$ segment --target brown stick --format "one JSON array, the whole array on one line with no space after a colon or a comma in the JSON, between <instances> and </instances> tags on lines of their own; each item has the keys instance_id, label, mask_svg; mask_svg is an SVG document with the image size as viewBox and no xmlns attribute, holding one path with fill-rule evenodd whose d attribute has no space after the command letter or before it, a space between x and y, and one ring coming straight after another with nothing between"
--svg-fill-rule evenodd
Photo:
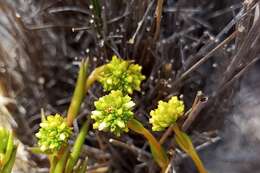
<instances>
[{"instance_id":1,"label":"brown stick","mask_svg":"<svg viewBox=\"0 0 260 173\"><path fill-rule=\"evenodd\" d=\"M160 31L160 27L161 23L162 12L163 4L164 0L159 0L157 1L156 14L156 29L154 37L154 41L156 41L158 39Z\"/></svg>"}]
</instances>

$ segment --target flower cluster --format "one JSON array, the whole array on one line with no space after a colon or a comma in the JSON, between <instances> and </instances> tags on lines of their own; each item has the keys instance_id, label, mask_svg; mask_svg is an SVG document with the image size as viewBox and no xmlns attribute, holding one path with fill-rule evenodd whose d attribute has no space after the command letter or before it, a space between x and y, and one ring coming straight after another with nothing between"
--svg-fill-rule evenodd
<instances>
[{"instance_id":1,"label":"flower cluster","mask_svg":"<svg viewBox=\"0 0 260 173\"><path fill-rule=\"evenodd\" d=\"M72 129L69 127L68 126L65 118L63 118L60 114L56 114L54 115L50 115L46 117L48 118L43 118L43 122L40 125L41 128L40 129L36 136L38 139L38 144L40 148L41 151L45 152L49 152L54 153L60 150L63 145L67 144L69 138L72 133Z\"/></svg>"},{"instance_id":2,"label":"flower cluster","mask_svg":"<svg viewBox=\"0 0 260 173\"><path fill-rule=\"evenodd\" d=\"M150 122L152 125L152 130L155 131L161 131L163 130L172 124L175 123L178 118L183 115L184 111L184 105L183 101L179 100L177 96L173 96L168 102L159 101L158 108L154 110L151 111L150 114L151 115Z\"/></svg>"},{"instance_id":3,"label":"flower cluster","mask_svg":"<svg viewBox=\"0 0 260 173\"><path fill-rule=\"evenodd\" d=\"M111 93L107 95L100 98L99 100L94 103L95 105L96 110L92 112L91 118L95 120L95 123L93 124L93 128L105 131L109 131L113 133L118 136L124 131L127 132L128 130L127 123L132 117L133 119L134 112L133 114L132 109L135 104L128 95L124 96L122 92L117 90L118 91L111 91Z\"/></svg>"},{"instance_id":4,"label":"flower cluster","mask_svg":"<svg viewBox=\"0 0 260 173\"><path fill-rule=\"evenodd\" d=\"M111 62L105 65L104 68L99 77L98 80L102 85L105 91L117 90L121 90L124 93L132 94L134 90L140 91L140 87L141 81L145 79L145 76L141 74L141 69L143 68L139 65L135 64L131 64L131 62L127 61L125 61L115 56L113 56Z\"/></svg>"}]
</instances>

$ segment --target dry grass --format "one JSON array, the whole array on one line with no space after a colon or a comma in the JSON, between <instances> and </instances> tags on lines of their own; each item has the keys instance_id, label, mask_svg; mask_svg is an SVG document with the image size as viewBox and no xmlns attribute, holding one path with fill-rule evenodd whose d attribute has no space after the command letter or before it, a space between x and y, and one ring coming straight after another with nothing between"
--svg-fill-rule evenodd
<instances>
[{"instance_id":1,"label":"dry grass","mask_svg":"<svg viewBox=\"0 0 260 173\"><path fill-rule=\"evenodd\" d=\"M148 113L155 105L158 100L168 98L172 95L182 94L187 107L191 107L195 96L198 90L202 90L208 98L206 106L198 112L195 120L190 126L188 131L194 138L195 144L199 146L207 144L211 146L209 139L219 138L218 133L214 133L223 127L225 118L231 110L233 96L239 88L239 79L259 59L259 40L260 18L255 16L256 2L244 3L233 0L215 0L211 1L201 0L184 0L180 1L170 0L146 0L142 1L132 0L113 0L101 1L101 13L88 2L83 0L75 1L66 0L62 1L28 1L7 2L0 4L0 37L2 41L0 45L1 64L0 71L1 80L7 88L7 96L15 99L16 103L9 106L18 125L16 129L17 135L26 145L36 144L33 135L37 130L40 119L40 108L44 108L49 113L57 112L64 113L69 103L75 80L77 68L80 59L89 57L92 70L99 65L105 63L114 53L126 59L133 59L137 63L143 66L143 72L147 78L142 86L143 92L134 94L134 98L137 102L136 115L149 129L148 118ZM87 138L83 156L89 155L90 171L109 169L113 172L127 172L131 173L146 172L158 172L150 156L146 142L139 135L127 134L119 139L104 133L98 133L92 130ZM176 153L172 160L176 169L181 173L192 172L193 168L188 163L184 169L181 163L186 163L185 156L178 150L173 150L174 143L169 136L165 141L164 145L172 154ZM96 85L89 91L89 96L85 101L84 108L79 117L77 123L81 125L81 119L93 109L93 101L103 94L100 86ZM46 167L42 160L35 158L40 167ZM212 151L207 147L200 147L204 151ZM154 134L159 138L164 134Z\"/></svg>"}]
</instances>

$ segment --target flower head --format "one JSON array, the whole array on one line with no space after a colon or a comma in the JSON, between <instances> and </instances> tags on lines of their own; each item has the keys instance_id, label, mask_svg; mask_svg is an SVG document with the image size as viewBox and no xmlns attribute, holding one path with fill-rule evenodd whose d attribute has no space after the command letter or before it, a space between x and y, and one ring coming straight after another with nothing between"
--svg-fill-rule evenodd
<instances>
[{"instance_id":1,"label":"flower head","mask_svg":"<svg viewBox=\"0 0 260 173\"><path fill-rule=\"evenodd\" d=\"M111 93L107 95L102 97L97 101L94 103L96 108L96 110L92 112L91 118L95 120L95 123L93 124L93 128L105 131L109 131L119 136L123 131L127 132L128 131L127 122L132 118L133 118L134 113L133 115L132 109L135 104L128 95L124 96L122 92L120 91L111 91Z\"/></svg>"},{"instance_id":2,"label":"flower head","mask_svg":"<svg viewBox=\"0 0 260 173\"><path fill-rule=\"evenodd\" d=\"M121 59L116 56L113 56L111 62L109 63L104 66L104 70L102 71L98 80L103 86L104 90L107 91L116 90L120 90L124 93L132 94L134 90L140 91L140 86L141 82L145 79L145 76L141 74L141 69L143 68L139 65L135 64L131 64L131 62L127 61Z\"/></svg>"},{"instance_id":3,"label":"flower head","mask_svg":"<svg viewBox=\"0 0 260 173\"><path fill-rule=\"evenodd\" d=\"M54 115L50 115L46 117L48 118L43 118L43 120L39 127L41 127L38 133L36 133L36 137L38 138L38 144L43 152L49 152L54 153L60 150L63 145L66 144L67 144L69 138L72 133L72 129L68 126L65 118L63 118L60 114L56 114Z\"/></svg>"},{"instance_id":4,"label":"flower head","mask_svg":"<svg viewBox=\"0 0 260 173\"><path fill-rule=\"evenodd\" d=\"M150 112L151 117L150 120L149 120L152 125L152 130L155 131L161 131L163 130L172 124L175 123L178 118L183 115L184 111L184 105L183 101L179 100L177 96L173 96L168 102L159 101L158 108Z\"/></svg>"}]
</instances>

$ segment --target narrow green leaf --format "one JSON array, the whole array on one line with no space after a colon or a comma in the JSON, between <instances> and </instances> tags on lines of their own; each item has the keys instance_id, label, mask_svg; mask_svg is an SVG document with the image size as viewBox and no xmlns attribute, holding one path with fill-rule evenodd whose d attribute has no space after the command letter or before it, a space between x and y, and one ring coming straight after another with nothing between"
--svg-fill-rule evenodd
<instances>
[{"instance_id":1,"label":"narrow green leaf","mask_svg":"<svg viewBox=\"0 0 260 173\"><path fill-rule=\"evenodd\" d=\"M13 152L14 147L14 143L13 134L10 132L8 136L8 140L6 148L6 150L3 161L3 165L5 165L9 160L10 159Z\"/></svg>"},{"instance_id":2,"label":"narrow green leaf","mask_svg":"<svg viewBox=\"0 0 260 173\"><path fill-rule=\"evenodd\" d=\"M45 155L53 154L51 152L43 151L39 148L41 147L30 147L28 148L32 153L37 154L47 154Z\"/></svg>"},{"instance_id":3,"label":"narrow green leaf","mask_svg":"<svg viewBox=\"0 0 260 173\"><path fill-rule=\"evenodd\" d=\"M99 0L92 0L93 9L95 14L98 18L101 18L101 9L102 11L101 5Z\"/></svg>"},{"instance_id":4,"label":"narrow green leaf","mask_svg":"<svg viewBox=\"0 0 260 173\"><path fill-rule=\"evenodd\" d=\"M146 129L144 127L140 122L134 119L130 119L132 120L129 120L128 125L129 128L137 133L141 134L147 139L151 149L152 154L154 159L158 164L161 167L162 171L163 173L168 165L168 158L166 154L166 153L162 147L159 143L150 132Z\"/></svg>"},{"instance_id":5,"label":"narrow green leaf","mask_svg":"<svg viewBox=\"0 0 260 173\"><path fill-rule=\"evenodd\" d=\"M194 162L196 166L200 173L207 173L207 171L204 166L195 149L189 136L185 133L180 130L177 124L173 126L174 133L175 131L176 138L175 138L178 145L182 150L186 152L186 154L190 156Z\"/></svg>"},{"instance_id":6,"label":"narrow green leaf","mask_svg":"<svg viewBox=\"0 0 260 173\"><path fill-rule=\"evenodd\" d=\"M14 148L13 148L11 156L9 160L5 165L2 171L2 173L11 173L12 171L13 166L16 158L17 147L15 145Z\"/></svg>"},{"instance_id":7,"label":"narrow green leaf","mask_svg":"<svg viewBox=\"0 0 260 173\"><path fill-rule=\"evenodd\" d=\"M89 124L89 118L83 125L79 133L72 149L72 151L67 162L66 166L65 173L71 173L74 167L77 162L80 155L81 150L85 140L86 135L87 135Z\"/></svg>"},{"instance_id":8,"label":"narrow green leaf","mask_svg":"<svg viewBox=\"0 0 260 173\"><path fill-rule=\"evenodd\" d=\"M69 149L67 148L63 154L60 159L57 163L53 173L63 173L65 165L66 165L67 158L69 153Z\"/></svg>"},{"instance_id":9,"label":"narrow green leaf","mask_svg":"<svg viewBox=\"0 0 260 173\"><path fill-rule=\"evenodd\" d=\"M68 110L67 117L68 125L71 126L73 122L73 121L78 114L82 102L85 97L85 85L87 77L88 61L89 60L83 60L81 63L77 80L76 85L71 102Z\"/></svg>"}]
</instances>

